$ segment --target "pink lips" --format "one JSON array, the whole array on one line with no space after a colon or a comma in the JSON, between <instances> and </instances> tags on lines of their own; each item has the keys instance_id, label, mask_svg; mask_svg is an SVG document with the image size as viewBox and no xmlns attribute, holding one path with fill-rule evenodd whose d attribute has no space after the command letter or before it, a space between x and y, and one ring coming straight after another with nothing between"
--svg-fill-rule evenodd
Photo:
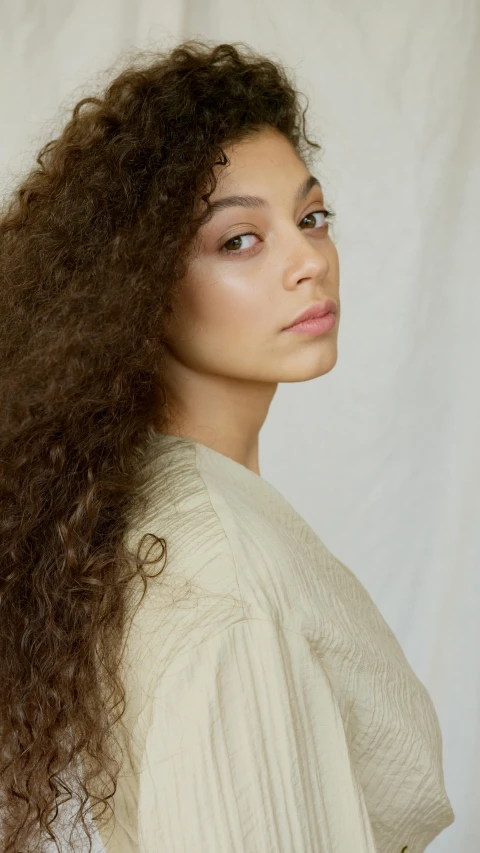
<instances>
[{"instance_id":1,"label":"pink lips","mask_svg":"<svg viewBox=\"0 0 480 853\"><path fill-rule=\"evenodd\" d=\"M328 299L321 302L315 303L308 308L295 318L291 324L284 328L289 329L298 324L308 320L312 320L333 313L334 315L337 310L337 306L334 300Z\"/></svg>"},{"instance_id":2,"label":"pink lips","mask_svg":"<svg viewBox=\"0 0 480 853\"><path fill-rule=\"evenodd\" d=\"M293 325L292 327L287 327L286 331L297 333L322 334L331 330L335 325L336 321L336 317L334 313L329 313L322 316L318 316Z\"/></svg>"}]
</instances>

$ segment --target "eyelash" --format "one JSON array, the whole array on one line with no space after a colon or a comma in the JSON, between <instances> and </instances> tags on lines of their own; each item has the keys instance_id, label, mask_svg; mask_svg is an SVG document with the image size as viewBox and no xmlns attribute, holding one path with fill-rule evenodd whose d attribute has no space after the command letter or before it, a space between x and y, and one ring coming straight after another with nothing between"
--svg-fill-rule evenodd
<instances>
[{"instance_id":1,"label":"eyelash","mask_svg":"<svg viewBox=\"0 0 480 853\"><path fill-rule=\"evenodd\" d=\"M249 253L254 247L250 247L249 249L240 250L224 249L227 243L245 236L259 236L254 232L246 232L233 236L226 241L219 250L226 254L231 254L244 255ZM309 217L316 213L321 213L325 215L326 220L330 220L336 215L333 211L324 208L322 209L314 210L304 216L301 221L303 222L305 218ZM321 230L327 226L328 226L328 221L320 228L316 229L305 229L308 230Z\"/></svg>"}]
</instances>

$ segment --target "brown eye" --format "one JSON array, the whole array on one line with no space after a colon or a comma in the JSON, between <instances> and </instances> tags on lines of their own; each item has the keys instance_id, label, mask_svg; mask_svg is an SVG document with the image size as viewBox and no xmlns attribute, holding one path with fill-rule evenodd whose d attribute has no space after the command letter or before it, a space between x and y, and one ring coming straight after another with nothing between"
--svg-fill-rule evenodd
<instances>
[{"instance_id":1,"label":"brown eye","mask_svg":"<svg viewBox=\"0 0 480 853\"><path fill-rule=\"evenodd\" d=\"M323 214L325 220L331 219L336 214L326 209L321 209L319 210L313 211L305 216L302 221L303 222L311 217L313 217L318 214ZM319 229L328 227L328 222L323 222Z\"/></svg>"},{"instance_id":2,"label":"brown eye","mask_svg":"<svg viewBox=\"0 0 480 853\"><path fill-rule=\"evenodd\" d=\"M254 232L247 232L235 236L226 241L221 248L221 251L232 254L245 254L252 246L244 248L239 250L238 243L236 248L234 247L229 249L225 247L227 247L229 243L233 243L236 241L241 241L242 237L257 236Z\"/></svg>"}]
</instances>

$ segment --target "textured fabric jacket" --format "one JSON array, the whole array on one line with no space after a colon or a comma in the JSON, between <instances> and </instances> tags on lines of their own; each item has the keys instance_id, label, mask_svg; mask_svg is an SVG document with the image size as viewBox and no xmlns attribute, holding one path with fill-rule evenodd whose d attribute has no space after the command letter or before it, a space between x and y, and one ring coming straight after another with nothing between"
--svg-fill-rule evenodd
<instances>
[{"instance_id":1,"label":"textured fabric jacket","mask_svg":"<svg viewBox=\"0 0 480 853\"><path fill-rule=\"evenodd\" d=\"M151 532L167 540L167 565L157 579L149 580L146 594L130 625L122 674L126 685L125 731L117 735L127 754L113 801L116 819L101 835L107 853L391 853L420 853L455 818L444 786L441 731L430 696L413 671L395 637L355 574L330 553L320 538L272 484L239 463L191 439L164 434L153 442L147 513L133 521L127 542L132 549L144 533Z\"/></svg>"}]
</instances>

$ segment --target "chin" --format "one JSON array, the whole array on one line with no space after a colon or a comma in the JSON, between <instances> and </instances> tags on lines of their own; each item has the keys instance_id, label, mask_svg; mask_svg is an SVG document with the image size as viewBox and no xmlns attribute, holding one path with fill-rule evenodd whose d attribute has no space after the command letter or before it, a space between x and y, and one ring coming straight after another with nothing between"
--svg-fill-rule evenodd
<instances>
[{"instance_id":1,"label":"chin","mask_svg":"<svg viewBox=\"0 0 480 853\"><path fill-rule=\"evenodd\" d=\"M337 362L337 351L332 349L331 354L323 354L315 359L311 357L298 360L295 364L291 364L281 371L276 381L281 382L302 382L317 378L330 372L335 366Z\"/></svg>"}]
</instances>

